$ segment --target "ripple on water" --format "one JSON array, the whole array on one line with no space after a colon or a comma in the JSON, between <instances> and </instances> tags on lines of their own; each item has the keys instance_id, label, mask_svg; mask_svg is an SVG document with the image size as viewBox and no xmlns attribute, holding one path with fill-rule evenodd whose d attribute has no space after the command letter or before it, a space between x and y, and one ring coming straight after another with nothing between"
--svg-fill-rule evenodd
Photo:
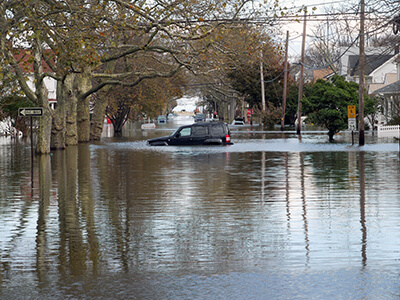
<instances>
[{"instance_id":1,"label":"ripple on water","mask_svg":"<svg viewBox=\"0 0 400 300\"><path fill-rule=\"evenodd\" d=\"M145 141L128 142L99 145L92 145L92 149L99 149L103 148L119 150L149 151L164 152L171 152L184 155L191 155L205 153L229 153L252 152L392 152L395 154L399 154L399 145L395 143L390 143L372 144L361 146L342 143L318 143L312 142L308 143L302 142L297 139L286 139L283 143L281 139L271 139L269 140L239 140L234 143L234 145L224 146L166 146L156 147L148 146Z\"/></svg>"}]
</instances>

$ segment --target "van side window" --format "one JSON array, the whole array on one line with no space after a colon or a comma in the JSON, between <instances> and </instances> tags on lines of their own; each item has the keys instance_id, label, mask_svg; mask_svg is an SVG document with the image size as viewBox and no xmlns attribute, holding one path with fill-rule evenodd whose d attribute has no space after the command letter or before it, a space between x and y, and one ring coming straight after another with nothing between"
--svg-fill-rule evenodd
<instances>
[{"instance_id":1,"label":"van side window","mask_svg":"<svg viewBox=\"0 0 400 300\"><path fill-rule=\"evenodd\" d=\"M204 126L193 126L192 129L192 135L195 136L203 136L207 135L207 128Z\"/></svg>"},{"instance_id":2,"label":"van side window","mask_svg":"<svg viewBox=\"0 0 400 300\"><path fill-rule=\"evenodd\" d=\"M192 135L191 134L191 127L185 127L187 128L183 128L180 132L181 137L188 136Z\"/></svg>"},{"instance_id":3,"label":"van side window","mask_svg":"<svg viewBox=\"0 0 400 300\"><path fill-rule=\"evenodd\" d=\"M212 126L211 127L211 131L213 136L216 135L223 135L224 133L223 127L220 125L214 125Z\"/></svg>"}]
</instances>

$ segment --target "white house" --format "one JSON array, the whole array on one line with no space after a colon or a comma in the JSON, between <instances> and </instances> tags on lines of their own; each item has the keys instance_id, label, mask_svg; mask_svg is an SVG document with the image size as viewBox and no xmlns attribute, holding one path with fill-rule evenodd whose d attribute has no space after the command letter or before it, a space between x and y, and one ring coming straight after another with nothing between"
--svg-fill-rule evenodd
<instances>
[{"instance_id":1,"label":"white house","mask_svg":"<svg viewBox=\"0 0 400 300\"><path fill-rule=\"evenodd\" d=\"M400 55L397 55L393 61L396 66L396 79L394 82L392 73L386 75L386 81L388 84L378 89L377 89L372 92L373 95L377 95L382 97L382 113L384 117L384 121L379 124L385 124L389 121L395 117L400 117L400 65L399 67L400 61ZM389 77L391 78L389 81Z\"/></svg>"},{"instance_id":2,"label":"white house","mask_svg":"<svg viewBox=\"0 0 400 300\"><path fill-rule=\"evenodd\" d=\"M396 73L396 64L393 62L396 56L392 54L365 54L365 68L366 84L375 83L383 83L385 79L385 75L389 73ZM357 55L348 55L345 60L347 65L339 64L339 75L345 76L346 81L350 81L359 82L360 64L360 57L357 53Z\"/></svg>"}]
</instances>

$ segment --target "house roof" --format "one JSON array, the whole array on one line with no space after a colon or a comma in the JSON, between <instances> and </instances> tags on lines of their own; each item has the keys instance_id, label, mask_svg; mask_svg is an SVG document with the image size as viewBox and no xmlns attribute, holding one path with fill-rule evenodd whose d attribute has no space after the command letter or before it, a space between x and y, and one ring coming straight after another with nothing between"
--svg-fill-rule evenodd
<instances>
[{"instance_id":1,"label":"house roof","mask_svg":"<svg viewBox=\"0 0 400 300\"><path fill-rule=\"evenodd\" d=\"M332 69L329 66L328 68L322 69L318 69L313 71L313 78L314 80L321 79L326 79L330 75L334 73Z\"/></svg>"},{"instance_id":2,"label":"house roof","mask_svg":"<svg viewBox=\"0 0 400 300\"><path fill-rule=\"evenodd\" d=\"M395 73L389 73L385 75L385 82L388 82L386 83L391 84L397 81L397 76L399 76Z\"/></svg>"},{"instance_id":3,"label":"house roof","mask_svg":"<svg viewBox=\"0 0 400 300\"><path fill-rule=\"evenodd\" d=\"M368 93L371 94L375 93L375 91L382 88L386 86L384 83L373 83L369 84L369 86Z\"/></svg>"},{"instance_id":4,"label":"house roof","mask_svg":"<svg viewBox=\"0 0 400 300\"><path fill-rule=\"evenodd\" d=\"M374 94L400 94L400 80L388 85L379 89L374 92Z\"/></svg>"},{"instance_id":5,"label":"house roof","mask_svg":"<svg viewBox=\"0 0 400 300\"><path fill-rule=\"evenodd\" d=\"M365 75L368 75L387 61L393 57L393 55L365 55ZM353 76L358 74L360 66L359 55L350 55L349 58L349 65L350 75Z\"/></svg>"},{"instance_id":6,"label":"house roof","mask_svg":"<svg viewBox=\"0 0 400 300\"><path fill-rule=\"evenodd\" d=\"M13 51L13 55L20 67L24 73L33 73L33 58L32 51L28 49L19 49L15 48ZM45 72L52 72L52 71L48 64L42 59L42 64L44 73ZM45 50L45 55L52 55L52 54L51 50Z\"/></svg>"}]
</instances>

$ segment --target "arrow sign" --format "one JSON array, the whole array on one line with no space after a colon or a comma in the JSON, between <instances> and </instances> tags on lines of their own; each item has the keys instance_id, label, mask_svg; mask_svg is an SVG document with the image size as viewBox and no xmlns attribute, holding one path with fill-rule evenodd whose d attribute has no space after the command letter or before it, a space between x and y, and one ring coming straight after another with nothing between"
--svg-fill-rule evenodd
<instances>
[{"instance_id":1,"label":"arrow sign","mask_svg":"<svg viewBox=\"0 0 400 300\"><path fill-rule=\"evenodd\" d=\"M19 116L28 117L38 117L43 116L43 108L39 107L37 108L19 108Z\"/></svg>"}]
</instances>

